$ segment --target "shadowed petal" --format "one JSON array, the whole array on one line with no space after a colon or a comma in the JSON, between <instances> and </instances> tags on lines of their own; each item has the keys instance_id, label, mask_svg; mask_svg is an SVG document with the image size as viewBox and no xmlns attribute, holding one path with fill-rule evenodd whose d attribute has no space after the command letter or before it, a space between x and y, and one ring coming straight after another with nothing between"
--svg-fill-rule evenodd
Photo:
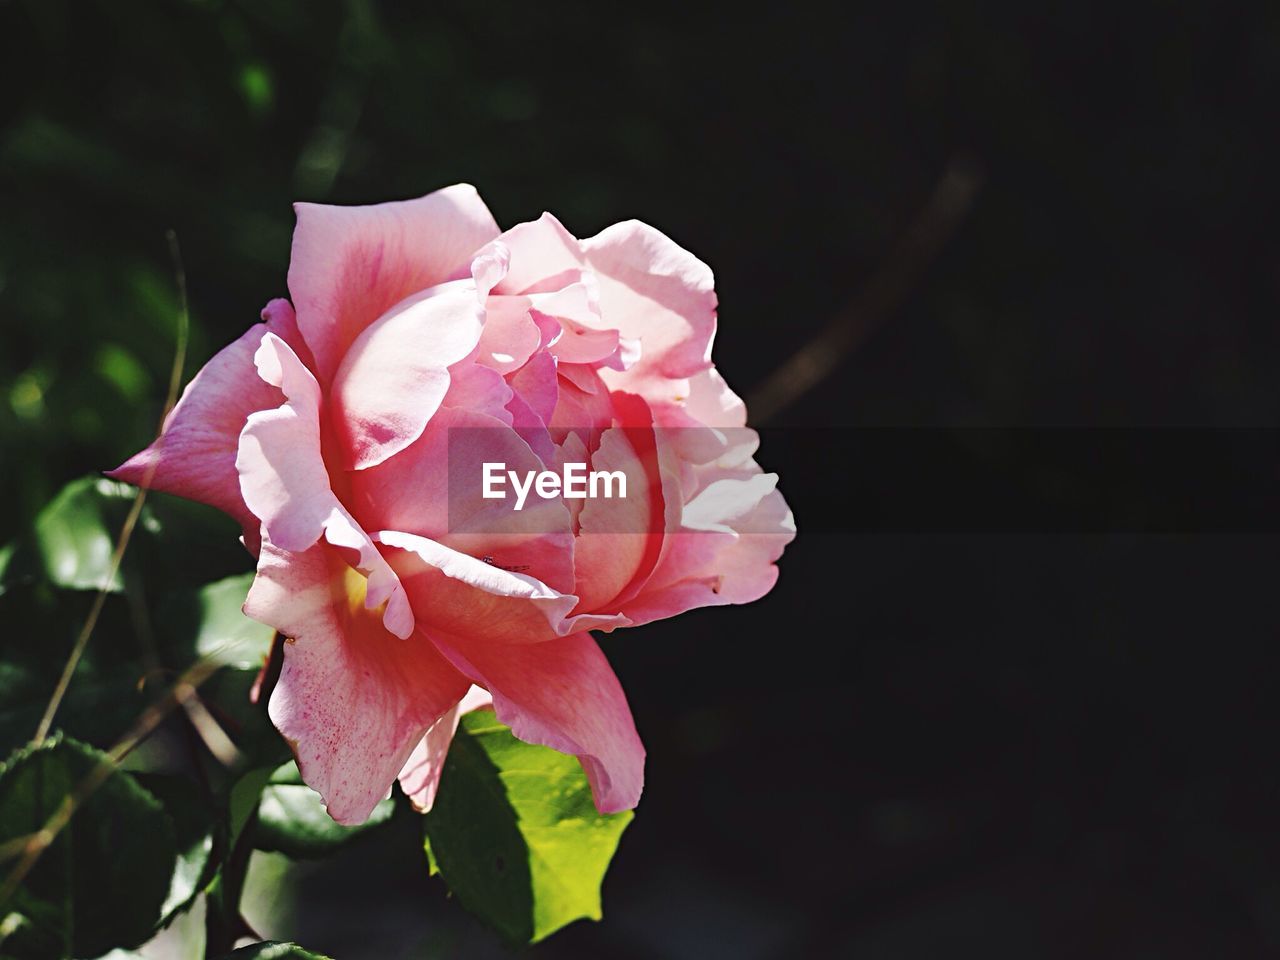
<instances>
[{"instance_id":1,"label":"shadowed petal","mask_svg":"<svg viewBox=\"0 0 1280 960\"><path fill-rule=\"evenodd\" d=\"M399 777L401 787L416 810L423 813L429 812L434 802L445 760L462 715L492 704L492 697L482 688L473 685L460 702L433 724L413 751Z\"/></svg>"}]
</instances>

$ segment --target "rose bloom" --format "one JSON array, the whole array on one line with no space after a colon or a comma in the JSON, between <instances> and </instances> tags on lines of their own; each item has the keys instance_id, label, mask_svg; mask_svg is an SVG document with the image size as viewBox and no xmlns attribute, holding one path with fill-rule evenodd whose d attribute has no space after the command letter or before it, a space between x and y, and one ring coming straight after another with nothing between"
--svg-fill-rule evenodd
<instances>
[{"instance_id":1,"label":"rose bloom","mask_svg":"<svg viewBox=\"0 0 1280 960\"><path fill-rule=\"evenodd\" d=\"M621 686L591 633L646 623L697 607L753 601L770 590L795 525L775 481L752 461L757 437L745 428L745 407L711 365L717 303L709 268L655 229L631 220L580 242L549 214L502 233L472 186L457 185L416 200L357 207L298 204L286 299L271 300L258 323L212 358L189 384L157 442L109 474L219 507L239 521L258 568L243 611L288 638L268 714L295 752L301 774L340 824L362 823L397 779L418 808L429 809L460 712L488 702L518 738L578 756L602 813L635 807L643 786L644 751ZM506 500L481 499L481 476L450 469L450 434L469 439L468 462L495 461L523 473L576 463L627 475L626 498L530 499L520 513ZM450 527L451 508L467 517L464 533Z\"/></svg>"}]
</instances>

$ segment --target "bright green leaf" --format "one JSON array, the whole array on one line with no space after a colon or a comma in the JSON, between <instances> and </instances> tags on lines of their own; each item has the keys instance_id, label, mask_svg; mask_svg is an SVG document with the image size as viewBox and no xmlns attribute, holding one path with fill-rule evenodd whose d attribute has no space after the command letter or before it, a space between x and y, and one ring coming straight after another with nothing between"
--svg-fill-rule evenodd
<instances>
[{"instance_id":1,"label":"bright green leaf","mask_svg":"<svg viewBox=\"0 0 1280 960\"><path fill-rule=\"evenodd\" d=\"M10 569L17 548L17 542L11 542L0 548L0 595L3 595L8 585L11 576Z\"/></svg>"},{"instance_id":2,"label":"bright green leaf","mask_svg":"<svg viewBox=\"0 0 1280 960\"><path fill-rule=\"evenodd\" d=\"M99 590L105 583L112 592L123 591L123 578L119 570L109 579L115 543L130 505L137 492L133 487L96 477L83 477L67 485L37 516L34 527L35 545L49 580L57 586L73 589Z\"/></svg>"},{"instance_id":3,"label":"bright green leaf","mask_svg":"<svg viewBox=\"0 0 1280 960\"><path fill-rule=\"evenodd\" d=\"M600 886L622 833L632 818L631 811L605 816L596 811L587 781L576 758L518 740L486 709L465 716L448 754L435 807L424 819L430 855L448 885L462 904L513 942L536 942L577 918L601 919Z\"/></svg>"},{"instance_id":4,"label":"bright green leaf","mask_svg":"<svg viewBox=\"0 0 1280 960\"><path fill-rule=\"evenodd\" d=\"M134 948L149 938L158 922L176 864L174 828L159 801L130 775L115 768L106 755L76 741L59 738L17 753L0 770L0 843L39 831L74 792L103 776L20 885L8 903L0 904L0 915L23 919L4 944L5 953L20 958L95 957L115 947Z\"/></svg>"},{"instance_id":5,"label":"bright green leaf","mask_svg":"<svg viewBox=\"0 0 1280 960\"><path fill-rule=\"evenodd\" d=\"M255 840L257 847L262 850L279 852L296 859L315 858L327 856L369 830L389 820L394 812L394 803L390 798L379 803L364 824L352 827L339 825L329 816L318 793L303 783L295 762L290 762L277 769L262 794Z\"/></svg>"},{"instance_id":6,"label":"bright green leaf","mask_svg":"<svg viewBox=\"0 0 1280 960\"><path fill-rule=\"evenodd\" d=\"M268 655L275 630L249 618L241 610L254 577L253 572L225 578L205 585L196 590L175 592L161 605L158 618L173 643L183 645L196 657L241 670L259 671Z\"/></svg>"},{"instance_id":7,"label":"bright green leaf","mask_svg":"<svg viewBox=\"0 0 1280 960\"><path fill-rule=\"evenodd\" d=\"M306 950L293 943L268 941L240 948L225 956L220 960L330 960L323 955Z\"/></svg>"}]
</instances>

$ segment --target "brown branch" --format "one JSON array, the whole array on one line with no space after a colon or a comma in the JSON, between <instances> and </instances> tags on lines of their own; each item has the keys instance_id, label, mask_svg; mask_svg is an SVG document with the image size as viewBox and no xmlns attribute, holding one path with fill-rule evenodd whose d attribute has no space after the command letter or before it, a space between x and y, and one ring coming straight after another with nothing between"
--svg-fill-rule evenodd
<instances>
[{"instance_id":1,"label":"brown branch","mask_svg":"<svg viewBox=\"0 0 1280 960\"><path fill-rule=\"evenodd\" d=\"M747 403L754 424L767 423L830 375L838 365L900 306L923 272L940 252L970 210L983 179L976 159L963 155L951 160L931 195L883 266L844 309L834 316L820 332L778 368L749 395Z\"/></svg>"}]
</instances>

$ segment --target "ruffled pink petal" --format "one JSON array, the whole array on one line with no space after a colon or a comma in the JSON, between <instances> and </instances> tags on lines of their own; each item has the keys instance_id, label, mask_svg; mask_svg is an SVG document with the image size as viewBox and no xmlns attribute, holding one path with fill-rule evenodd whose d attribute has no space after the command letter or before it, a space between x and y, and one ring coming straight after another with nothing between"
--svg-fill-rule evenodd
<instances>
[{"instance_id":1,"label":"ruffled pink petal","mask_svg":"<svg viewBox=\"0 0 1280 960\"><path fill-rule=\"evenodd\" d=\"M512 415L506 408L514 393L500 373L490 367L464 360L450 369L450 386L441 404L442 407L469 410L497 419L510 426L512 422Z\"/></svg>"},{"instance_id":2,"label":"ruffled pink petal","mask_svg":"<svg viewBox=\"0 0 1280 960\"><path fill-rule=\"evenodd\" d=\"M538 644L510 645L463 638L436 639L437 645L459 670L491 692L498 720L510 726L514 735L524 741L544 745L579 758L591 786L596 806L604 814L636 807L643 788L645 754L621 685L595 640L585 632Z\"/></svg>"},{"instance_id":3,"label":"ruffled pink petal","mask_svg":"<svg viewBox=\"0 0 1280 960\"><path fill-rule=\"evenodd\" d=\"M263 381L256 372L252 357L268 331L293 344L300 344L292 307L284 300L273 300L262 312L263 323L257 324L212 357L187 386L179 401L166 420L161 438L106 475L119 480L182 496L216 507L234 517L244 528L246 545L256 553L259 522L243 502L235 460L240 433L251 413L278 406L283 398L279 389Z\"/></svg>"},{"instance_id":4,"label":"ruffled pink petal","mask_svg":"<svg viewBox=\"0 0 1280 960\"><path fill-rule=\"evenodd\" d=\"M323 535L330 544L348 551L351 564L369 579L366 601L370 609L386 604L384 619L387 629L402 638L413 632L413 612L398 580L371 540L333 493L321 451L320 389L314 377L283 340L267 332L253 358L262 380L283 392L286 401L280 407L251 414L242 430L235 463L245 504L262 525L270 541L281 549L299 553L311 547Z\"/></svg>"},{"instance_id":5,"label":"ruffled pink petal","mask_svg":"<svg viewBox=\"0 0 1280 960\"><path fill-rule=\"evenodd\" d=\"M342 824L361 824L384 797L425 733L462 698L469 684L420 632L405 640L394 636L350 594L350 577L345 564L324 544L299 553L282 550L267 541L263 543L257 574L245 605L246 614L279 630L286 638L282 670L269 702L269 716L294 749L303 779L321 794L331 816Z\"/></svg>"},{"instance_id":6,"label":"ruffled pink petal","mask_svg":"<svg viewBox=\"0 0 1280 960\"><path fill-rule=\"evenodd\" d=\"M697 607L746 603L760 598L775 585L778 574L776 562L795 535L795 522L780 492L776 490L777 475L763 473L752 461L741 467L703 471L712 477L683 509L682 529L667 535L658 565L635 597L621 604L622 611L634 622L641 623L672 616Z\"/></svg>"},{"instance_id":7,"label":"ruffled pink petal","mask_svg":"<svg viewBox=\"0 0 1280 960\"><path fill-rule=\"evenodd\" d=\"M410 201L348 207L301 203L295 205L298 221L294 235L288 281L302 334L314 355L320 380L327 384L354 339L375 320L406 297L445 281L499 233L496 223L472 186L459 184Z\"/></svg>"},{"instance_id":8,"label":"ruffled pink petal","mask_svg":"<svg viewBox=\"0 0 1280 960\"><path fill-rule=\"evenodd\" d=\"M542 334L529 312L530 300L526 297L493 295L486 301L484 328L477 351L476 362L490 367L504 375L520 368L540 345Z\"/></svg>"},{"instance_id":9,"label":"ruffled pink petal","mask_svg":"<svg viewBox=\"0 0 1280 960\"><path fill-rule=\"evenodd\" d=\"M717 303L712 272L705 264L652 227L634 220L612 226L582 243L586 266L595 274L598 282L601 314L605 324L620 331L624 337L641 340L642 356L631 372L607 371L605 381L620 388L635 390L634 383L647 377L684 378L709 366L711 343L715 332Z\"/></svg>"},{"instance_id":10,"label":"ruffled pink petal","mask_svg":"<svg viewBox=\"0 0 1280 960\"><path fill-rule=\"evenodd\" d=\"M629 624L626 619L615 615L582 614L569 616L579 600L575 595L562 593L526 573L471 556L429 539L397 531L382 531L375 535L379 543L405 552L391 554L391 562L414 603L419 619L435 636L437 632L461 632L515 645L542 641L586 629L611 629ZM534 539L522 547L536 549L540 542L546 550L549 541Z\"/></svg>"},{"instance_id":11,"label":"ruffled pink petal","mask_svg":"<svg viewBox=\"0 0 1280 960\"><path fill-rule=\"evenodd\" d=\"M429 812L434 803L447 754L461 718L466 713L492 705L492 698L486 690L473 685L462 700L432 725L414 749L398 777L401 787L415 809L422 813Z\"/></svg>"},{"instance_id":12,"label":"ruffled pink petal","mask_svg":"<svg viewBox=\"0 0 1280 960\"><path fill-rule=\"evenodd\" d=\"M480 340L485 315L473 281L453 281L418 293L397 305L357 335L334 376L330 394L335 429L343 443L347 469L361 470L379 464L417 440L451 386L448 368L470 354Z\"/></svg>"},{"instance_id":13,"label":"ruffled pink petal","mask_svg":"<svg viewBox=\"0 0 1280 960\"><path fill-rule=\"evenodd\" d=\"M511 261L507 274L496 289L501 293L522 294L541 292L554 292L582 279L583 260L580 242L568 232L552 214L545 213L537 220L520 224L503 233L500 239L511 252Z\"/></svg>"}]
</instances>

